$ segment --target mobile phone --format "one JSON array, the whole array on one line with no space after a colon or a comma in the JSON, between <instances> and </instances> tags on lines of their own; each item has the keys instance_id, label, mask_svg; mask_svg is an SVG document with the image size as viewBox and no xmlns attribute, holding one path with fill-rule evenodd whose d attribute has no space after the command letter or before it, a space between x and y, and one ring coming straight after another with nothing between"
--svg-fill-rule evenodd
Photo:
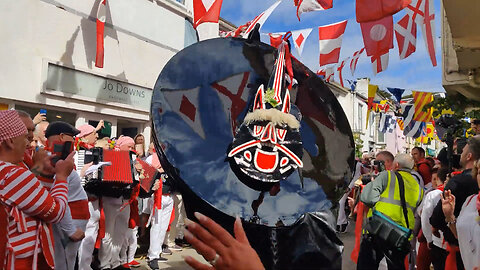
<instances>
[{"instance_id":1,"label":"mobile phone","mask_svg":"<svg viewBox=\"0 0 480 270\"><path fill-rule=\"evenodd\" d=\"M69 154L73 151L73 142L69 141L65 141L67 142L62 142L54 143L53 148L53 153L56 157L53 157L51 161L53 167L59 160L63 160L67 158Z\"/></svg>"},{"instance_id":2,"label":"mobile phone","mask_svg":"<svg viewBox=\"0 0 480 270\"><path fill-rule=\"evenodd\" d=\"M45 109L40 109L40 114L45 115L47 114L47 110Z\"/></svg>"}]
</instances>

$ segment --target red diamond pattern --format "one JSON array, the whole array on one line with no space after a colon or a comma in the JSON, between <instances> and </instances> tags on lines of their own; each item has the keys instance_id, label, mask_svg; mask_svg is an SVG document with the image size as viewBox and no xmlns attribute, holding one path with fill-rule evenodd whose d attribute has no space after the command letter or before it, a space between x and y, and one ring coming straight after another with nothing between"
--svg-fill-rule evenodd
<instances>
[{"instance_id":1,"label":"red diamond pattern","mask_svg":"<svg viewBox=\"0 0 480 270\"><path fill-rule=\"evenodd\" d=\"M183 95L179 111L189 118L192 122L195 122L196 111L196 107L191 103L185 95Z\"/></svg>"},{"instance_id":2,"label":"red diamond pattern","mask_svg":"<svg viewBox=\"0 0 480 270\"><path fill-rule=\"evenodd\" d=\"M304 38L303 34L299 34L298 38L295 40L295 41L298 47L300 47L304 40Z\"/></svg>"}]
</instances>

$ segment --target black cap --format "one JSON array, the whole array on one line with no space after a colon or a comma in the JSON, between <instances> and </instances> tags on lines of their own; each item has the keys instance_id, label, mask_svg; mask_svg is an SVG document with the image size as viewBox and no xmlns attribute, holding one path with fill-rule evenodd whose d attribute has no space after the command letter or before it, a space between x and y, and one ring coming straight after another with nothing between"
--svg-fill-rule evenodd
<instances>
[{"instance_id":1,"label":"black cap","mask_svg":"<svg viewBox=\"0 0 480 270\"><path fill-rule=\"evenodd\" d=\"M71 125L65 122L57 121L58 122L53 122L49 124L45 132L45 137L47 138L51 136L63 134L67 134L73 136L75 136L81 132Z\"/></svg>"}]
</instances>

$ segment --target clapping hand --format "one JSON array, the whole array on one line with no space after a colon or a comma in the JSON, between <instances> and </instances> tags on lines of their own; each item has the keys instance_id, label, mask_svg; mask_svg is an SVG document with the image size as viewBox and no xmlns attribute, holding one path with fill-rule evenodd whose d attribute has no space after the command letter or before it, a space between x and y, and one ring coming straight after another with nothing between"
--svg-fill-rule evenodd
<instances>
[{"instance_id":1,"label":"clapping hand","mask_svg":"<svg viewBox=\"0 0 480 270\"><path fill-rule=\"evenodd\" d=\"M187 224L184 235L186 239L205 259L209 261L210 265L204 264L189 256L184 259L190 266L197 270L210 270L217 269L240 270L261 270L265 269L260 259L255 251L250 245L242 226L241 220L237 218L234 224L234 230L235 238L218 224L211 219L197 212L195 214L200 224L194 222Z\"/></svg>"}]
</instances>

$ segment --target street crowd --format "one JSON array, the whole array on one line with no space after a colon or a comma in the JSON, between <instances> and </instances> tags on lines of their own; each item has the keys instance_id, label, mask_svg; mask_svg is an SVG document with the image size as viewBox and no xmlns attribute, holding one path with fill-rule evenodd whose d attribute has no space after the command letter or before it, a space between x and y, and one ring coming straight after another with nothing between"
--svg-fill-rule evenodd
<instances>
[{"instance_id":1,"label":"street crowd","mask_svg":"<svg viewBox=\"0 0 480 270\"><path fill-rule=\"evenodd\" d=\"M106 138L98 139L98 131L105 125L101 120L97 127L86 124L76 128L65 122L47 122L44 115L39 113L32 119L30 115L23 111L8 110L0 112L0 253L1 269L128 269L141 265L135 258L138 246L146 255L147 263L151 269L159 269L158 262L167 261L165 255L169 255L187 245L183 238L183 231L185 212L181 195L173 191L167 178L164 174L152 142L146 150L144 135L139 134L133 138L124 135L114 139ZM95 170L88 170L93 166L92 162L82 165L77 172L79 150L90 150L96 147L118 151L134 152L137 159L144 161L158 171L158 178L152 186L151 192L143 192L143 197L138 183L120 186L120 192L90 193L84 189L85 182ZM70 145L72 149L66 149L68 156L58 159L63 150L56 147ZM132 171L136 170L140 173L141 169L133 159Z\"/></svg>"},{"instance_id":2,"label":"street crowd","mask_svg":"<svg viewBox=\"0 0 480 270\"><path fill-rule=\"evenodd\" d=\"M209 218L199 213L195 213L198 223L190 221L185 227L185 212L182 199L163 172L158 157L152 144L146 149L143 136L98 139L97 133L102 127L103 121L96 128L88 124L76 127L64 122L46 122L40 113L33 117L22 111L0 111L0 261L3 269L126 269L140 265L134 258L138 247L148 249L146 258L150 269L158 269L161 261L174 250L181 250L187 240L211 265L205 265L190 256L184 260L195 269L264 269L260 259L249 243L238 217L234 223L234 237ZM357 264L357 269L379 269L383 263L389 269L480 269L480 136L473 136L467 139L458 138L453 146L453 154L443 148L437 157L425 157L425 150L419 146L412 149L410 154L400 153L395 156L387 151L364 155L357 163L353 179L341 200L336 230L341 233L346 231L349 217L356 219L356 242L351 257ZM122 186L122 191L100 194L88 192L83 188L92 171L92 163L83 164L77 172L79 150L88 150L96 148L137 153L135 159L142 160L157 170L159 176L152 186L152 191L141 194L138 183ZM65 157L57 158L65 149L56 149L57 145L73 145ZM131 168L141 173L141 168L135 165Z\"/></svg>"}]
</instances>

